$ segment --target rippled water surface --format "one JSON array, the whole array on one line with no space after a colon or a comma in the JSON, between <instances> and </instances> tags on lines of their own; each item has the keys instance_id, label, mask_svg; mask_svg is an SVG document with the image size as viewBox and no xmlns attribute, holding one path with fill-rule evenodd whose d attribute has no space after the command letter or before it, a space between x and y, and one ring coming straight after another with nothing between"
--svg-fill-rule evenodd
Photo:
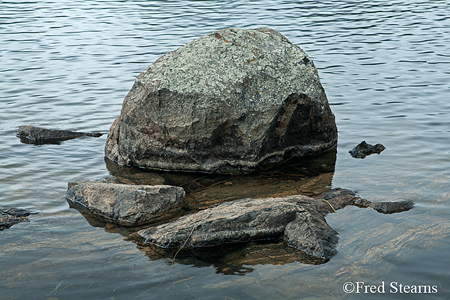
<instances>
[{"instance_id":1,"label":"rippled water surface","mask_svg":"<svg viewBox=\"0 0 450 300\"><path fill-rule=\"evenodd\" d=\"M36 212L29 221L0 232L0 299L315 299L358 298L362 294L344 293L345 282L385 285L384 294L367 292L364 297L389 298L446 299L450 297L450 186L450 1L350 1L23 1L0 1L0 206L29 208ZM14 131L21 125L106 132L120 112L122 102L138 74L159 57L198 37L225 27L252 28L263 26L272 27L305 50L317 66L339 128L339 141L334 173L328 173L325 182L332 186L356 190L361 197L373 201L396 201L410 199L416 203L415 208L407 212L390 215L379 214L373 210L348 207L326 217L329 224L340 233L339 253L325 264L313 265L294 260L246 260L242 252L238 264L244 272L230 271L228 265L180 257L176 259L152 256L112 228L103 228L91 223L75 209L71 209L63 198L69 180L92 179L114 175L105 162L103 152L106 135L100 138L84 137L63 142L58 145L39 145L21 144ZM347 152L363 140L386 145L385 152L362 159L353 159ZM389 287L394 283L413 286L425 285L436 286L436 294L404 294ZM247 252L264 253L270 245L256 245ZM228 255L228 262L237 260L236 256Z\"/></svg>"}]
</instances>

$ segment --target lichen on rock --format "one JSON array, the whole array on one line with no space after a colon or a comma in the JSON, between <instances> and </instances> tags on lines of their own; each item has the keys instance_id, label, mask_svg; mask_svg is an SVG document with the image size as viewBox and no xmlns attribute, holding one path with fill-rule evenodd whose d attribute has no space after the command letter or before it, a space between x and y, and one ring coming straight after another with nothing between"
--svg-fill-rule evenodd
<instances>
[{"instance_id":1,"label":"lichen on rock","mask_svg":"<svg viewBox=\"0 0 450 300\"><path fill-rule=\"evenodd\" d=\"M112 124L105 148L106 157L123 165L131 165L152 169L217 173L239 173L252 171L261 166L282 161L286 159L325 151L335 146L337 141L337 131L334 118L314 64L302 49L288 41L283 35L269 28L247 29L223 29L195 40L161 57L140 74L124 101L120 116Z\"/></svg>"}]
</instances>

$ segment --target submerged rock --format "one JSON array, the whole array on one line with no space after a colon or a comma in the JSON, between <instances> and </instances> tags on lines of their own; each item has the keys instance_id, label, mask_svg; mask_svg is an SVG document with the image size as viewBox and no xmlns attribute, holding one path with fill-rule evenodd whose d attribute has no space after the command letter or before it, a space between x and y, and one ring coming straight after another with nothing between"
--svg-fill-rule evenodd
<instances>
[{"instance_id":1,"label":"submerged rock","mask_svg":"<svg viewBox=\"0 0 450 300\"><path fill-rule=\"evenodd\" d=\"M406 201L394 202L381 202L371 203L370 206L372 208L379 212L386 214L396 213L406 211L411 209L415 206L414 205L413 201L409 200L404 200Z\"/></svg>"},{"instance_id":2,"label":"submerged rock","mask_svg":"<svg viewBox=\"0 0 450 300\"><path fill-rule=\"evenodd\" d=\"M135 226L144 224L153 221L164 213L176 207L180 203L184 196L184 190L179 187L164 185L157 185L153 186L143 185L131 185L103 182L82 181L78 182L69 182L67 191L65 195L66 200L73 206L79 208L80 206L87 209L94 214L103 218L108 221L125 226Z\"/></svg>"},{"instance_id":3,"label":"submerged rock","mask_svg":"<svg viewBox=\"0 0 450 300\"><path fill-rule=\"evenodd\" d=\"M161 57L140 74L124 101L120 116L112 124L105 148L106 157L123 165L130 165L153 169L215 173L238 173L252 171L261 166L328 150L337 144L337 131L334 117L314 64L302 49L288 41L283 35L269 28L247 29L223 29L195 40Z\"/></svg>"},{"instance_id":4,"label":"submerged rock","mask_svg":"<svg viewBox=\"0 0 450 300\"><path fill-rule=\"evenodd\" d=\"M0 231L6 229L7 229L16 224L21 222L28 221L28 217L31 213L31 211L27 209L11 208L0 208Z\"/></svg>"},{"instance_id":5,"label":"submerged rock","mask_svg":"<svg viewBox=\"0 0 450 300\"><path fill-rule=\"evenodd\" d=\"M20 126L16 133L17 137L19 137L23 143L36 144L51 144L58 143L62 141L84 136L100 137L103 134L96 132L87 132L89 133L64 130L51 129L47 129L38 127L30 126Z\"/></svg>"},{"instance_id":6,"label":"submerged rock","mask_svg":"<svg viewBox=\"0 0 450 300\"><path fill-rule=\"evenodd\" d=\"M414 202L410 200L395 202L382 201L378 202L372 202L362 198L358 197L353 191L346 189L337 188L325 192L316 198L325 202L320 203L318 207L321 212L325 214L327 213L334 212L339 209L341 209L349 205L356 206L362 208L372 208L381 213L389 214L407 211L414 207Z\"/></svg>"},{"instance_id":7,"label":"submerged rock","mask_svg":"<svg viewBox=\"0 0 450 300\"><path fill-rule=\"evenodd\" d=\"M348 152L353 156L351 157L358 158L364 158L368 155L376 153L381 153L386 148L381 144L372 145L365 143L367 142L363 141Z\"/></svg>"},{"instance_id":8,"label":"submerged rock","mask_svg":"<svg viewBox=\"0 0 450 300\"><path fill-rule=\"evenodd\" d=\"M144 239L143 244L153 244L163 248L184 248L207 247L231 243L284 238L292 246L303 251L309 255L324 259L328 259L336 253L335 247L338 240L337 233L325 222L324 215L318 212L317 205L318 200L305 196L298 195L279 198L243 199L223 203L215 207L206 209L194 214L184 216L173 222L142 230L137 233Z\"/></svg>"}]
</instances>

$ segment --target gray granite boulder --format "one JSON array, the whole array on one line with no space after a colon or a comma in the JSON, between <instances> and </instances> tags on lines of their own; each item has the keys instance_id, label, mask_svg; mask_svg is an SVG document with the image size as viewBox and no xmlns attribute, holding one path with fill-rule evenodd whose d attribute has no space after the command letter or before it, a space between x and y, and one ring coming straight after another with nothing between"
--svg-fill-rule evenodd
<instances>
[{"instance_id":1,"label":"gray granite boulder","mask_svg":"<svg viewBox=\"0 0 450 300\"><path fill-rule=\"evenodd\" d=\"M325 151L334 147L337 142L337 131L334 116L329 106L325 92L320 82L317 70L312 61L301 48L293 44L278 32L268 28L249 29L223 29L197 39L161 57L139 75L124 101L121 113L111 126L105 147L106 157L123 165L131 165L151 169L216 173L238 173L251 171L265 165L282 161L286 159Z\"/></svg>"},{"instance_id":2,"label":"gray granite boulder","mask_svg":"<svg viewBox=\"0 0 450 300\"><path fill-rule=\"evenodd\" d=\"M105 182L83 181L78 182L69 182L67 191L65 195L66 200L74 207L84 207L94 214L99 216L111 222L126 226L135 226L140 225L154 221L157 217L171 209L175 208L179 205L185 194L184 190L180 187L161 185L150 186L146 185L129 185Z\"/></svg>"}]
</instances>

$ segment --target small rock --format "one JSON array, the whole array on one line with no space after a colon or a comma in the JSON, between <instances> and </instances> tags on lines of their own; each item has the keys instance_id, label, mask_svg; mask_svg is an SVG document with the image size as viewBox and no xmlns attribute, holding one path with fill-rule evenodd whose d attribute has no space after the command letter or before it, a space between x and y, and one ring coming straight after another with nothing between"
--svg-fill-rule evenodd
<instances>
[{"instance_id":1,"label":"small rock","mask_svg":"<svg viewBox=\"0 0 450 300\"><path fill-rule=\"evenodd\" d=\"M125 226L135 226L149 223L162 214L175 207L181 202L185 194L184 190L180 187L165 185L157 185L153 186L145 185L131 185L103 182L82 181L78 182L69 182L65 198L73 207L84 207L94 214L103 218L110 222L119 224Z\"/></svg>"},{"instance_id":2,"label":"small rock","mask_svg":"<svg viewBox=\"0 0 450 300\"><path fill-rule=\"evenodd\" d=\"M96 132L87 132L89 133L82 132L78 132L65 130L47 129L38 127L30 126L20 126L16 134L21 140L21 142L31 144L57 144L62 141L84 136L100 137L103 134Z\"/></svg>"},{"instance_id":3,"label":"small rock","mask_svg":"<svg viewBox=\"0 0 450 300\"><path fill-rule=\"evenodd\" d=\"M7 229L16 224L21 222L28 221L27 217L31 214L30 210L26 209L12 208L7 209L3 208L0 208L0 231L6 229Z\"/></svg>"},{"instance_id":4,"label":"small rock","mask_svg":"<svg viewBox=\"0 0 450 300\"><path fill-rule=\"evenodd\" d=\"M381 153L386 148L381 144L372 145L365 143L367 142L363 141L348 152L353 156L351 157L358 158L364 158L368 155L375 153Z\"/></svg>"},{"instance_id":5,"label":"small rock","mask_svg":"<svg viewBox=\"0 0 450 300\"><path fill-rule=\"evenodd\" d=\"M370 206L371 207L377 211L386 214L396 213L406 211L411 209L415 206L414 205L413 201L409 200L405 200L407 201L393 202L383 202L371 203Z\"/></svg>"}]
</instances>

